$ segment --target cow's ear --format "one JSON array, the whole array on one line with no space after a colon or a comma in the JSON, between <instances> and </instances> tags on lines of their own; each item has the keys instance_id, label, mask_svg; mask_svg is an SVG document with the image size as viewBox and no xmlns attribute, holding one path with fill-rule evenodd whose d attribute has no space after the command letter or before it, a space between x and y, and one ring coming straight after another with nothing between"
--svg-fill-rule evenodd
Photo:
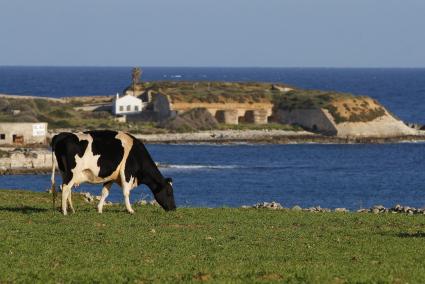
<instances>
[{"instance_id":1,"label":"cow's ear","mask_svg":"<svg viewBox=\"0 0 425 284\"><path fill-rule=\"evenodd\" d=\"M172 178L167 178L164 180L168 183L172 184L173 181Z\"/></svg>"}]
</instances>

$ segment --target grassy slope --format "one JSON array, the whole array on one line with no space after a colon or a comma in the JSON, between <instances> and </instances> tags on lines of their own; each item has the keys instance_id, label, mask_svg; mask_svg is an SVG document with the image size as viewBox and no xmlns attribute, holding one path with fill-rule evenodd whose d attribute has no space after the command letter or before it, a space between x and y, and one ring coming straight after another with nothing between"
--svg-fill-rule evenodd
<instances>
[{"instance_id":1,"label":"grassy slope","mask_svg":"<svg viewBox=\"0 0 425 284\"><path fill-rule=\"evenodd\" d=\"M280 92L271 90L272 83L248 82L239 83L237 82L216 82L200 81L196 82L184 81L158 81L154 82L145 82L143 87L169 95L173 102L182 102L197 103L201 102L218 103L258 103L265 102L269 103L271 101L273 94L277 94Z\"/></svg>"},{"instance_id":2,"label":"grassy slope","mask_svg":"<svg viewBox=\"0 0 425 284\"><path fill-rule=\"evenodd\" d=\"M0 98L0 122L35 122L40 121L49 123L49 129L66 128L71 128L75 130L100 129L112 129L128 131L135 133L162 133L166 130L156 128L154 124L150 122L128 123L123 124L115 121L112 114L104 111L98 112L77 111L73 107L81 105L77 102L65 104L57 102L53 102L41 99L18 99ZM13 109L22 111L17 115L12 115L9 111Z\"/></svg>"},{"instance_id":3,"label":"grassy slope","mask_svg":"<svg viewBox=\"0 0 425 284\"><path fill-rule=\"evenodd\" d=\"M97 214L93 206L77 202L77 213L67 217L51 210L50 198L47 194L1 190L0 198L0 282L29 282L35 280L39 282L150 282L167 282L209 280L219 282L229 282L282 281L294 283L304 282L321 283L327 282L336 283L352 282L417 283L422 282L425 275L425 217L394 214L381 215L330 213L311 213L245 209L181 209L172 213L165 213L161 209L148 206L135 208L137 213L133 216L126 213L123 206L107 207L103 215Z\"/></svg>"}]
</instances>

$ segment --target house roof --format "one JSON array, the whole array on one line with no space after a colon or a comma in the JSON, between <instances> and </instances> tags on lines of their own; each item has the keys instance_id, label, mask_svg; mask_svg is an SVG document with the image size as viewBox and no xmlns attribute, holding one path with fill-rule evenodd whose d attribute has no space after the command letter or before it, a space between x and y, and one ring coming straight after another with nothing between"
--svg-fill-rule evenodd
<instances>
[{"instance_id":1,"label":"house roof","mask_svg":"<svg viewBox=\"0 0 425 284\"><path fill-rule=\"evenodd\" d=\"M138 103L142 101L142 100L138 98L131 95L125 95L114 99L114 101L122 101Z\"/></svg>"}]
</instances>

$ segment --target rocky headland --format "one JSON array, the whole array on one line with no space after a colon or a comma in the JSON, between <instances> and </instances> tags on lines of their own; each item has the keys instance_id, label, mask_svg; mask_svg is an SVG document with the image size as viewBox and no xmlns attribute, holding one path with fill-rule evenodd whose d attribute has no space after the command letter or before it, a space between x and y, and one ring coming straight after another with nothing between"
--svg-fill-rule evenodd
<instances>
[{"instance_id":1,"label":"rocky headland","mask_svg":"<svg viewBox=\"0 0 425 284\"><path fill-rule=\"evenodd\" d=\"M113 96L86 96L67 98L48 98L4 95L0 95L0 122L48 122L50 131L56 132L60 129L70 129L76 131L91 129L116 129L142 135L154 134L150 137L146 135L146 141L178 141L180 137L192 135L193 139L182 139L195 142L199 136L204 138L205 134L192 134L201 131L240 130L249 132L251 130L275 130L290 131L279 136L299 137L304 136L325 140L319 136L334 137L351 140L355 138L385 139L389 138L394 139L413 136L423 136L423 126L413 123L404 123L373 98L332 91L308 90L282 84L251 82L210 82L159 81L155 82L140 82L137 86L137 97L146 102L146 108L139 114L127 115L127 120L119 120L112 112ZM232 141L236 138L255 140L259 135L253 133L244 135L236 134L231 136L221 133ZM273 140L276 136L273 131L268 131L269 140ZM173 138L164 138L166 134ZM302 135L294 134L301 131Z\"/></svg>"}]
</instances>

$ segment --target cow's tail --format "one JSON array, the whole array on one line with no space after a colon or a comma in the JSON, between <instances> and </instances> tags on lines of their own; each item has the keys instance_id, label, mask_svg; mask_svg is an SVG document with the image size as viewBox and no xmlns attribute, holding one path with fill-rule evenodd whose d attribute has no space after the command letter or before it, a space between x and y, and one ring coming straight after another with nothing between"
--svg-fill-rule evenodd
<instances>
[{"instance_id":1,"label":"cow's tail","mask_svg":"<svg viewBox=\"0 0 425 284\"><path fill-rule=\"evenodd\" d=\"M67 137L73 134L66 132L62 132L52 137L51 143L50 144L52 151L52 166L51 183L51 187L52 199L53 211L54 209L55 211L57 194L55 184L55 173L56 169L55 158L55 150L56 146L59 142Z\"/></svg>"},{"instance_id":2,"label":"cow's tail","mask_svg":"<svg viewBox=\"0 0 425 284\"><path fill-rule=\"evenodd\" d=\"M53 210L55 210L56 205L56 201L57 195L55 183L55 160L54 156L55 156L54 150L52 147L52 166L51 183L51 190L50 190L52 194L52 202Z\"/></svg>"},{"instance_id":3,"label":"cow's tail","mask_svg":"<svg viewBox=\"0 0 425 284\"><path fill-rule=\"evenodd\" d=\"M56 199L57 195L55 183L55 165L54 156L54 152L52 152L52 167L51 184L52 202L53 210L55 210L56 204Z\"/></svg>"}]
</instances>

